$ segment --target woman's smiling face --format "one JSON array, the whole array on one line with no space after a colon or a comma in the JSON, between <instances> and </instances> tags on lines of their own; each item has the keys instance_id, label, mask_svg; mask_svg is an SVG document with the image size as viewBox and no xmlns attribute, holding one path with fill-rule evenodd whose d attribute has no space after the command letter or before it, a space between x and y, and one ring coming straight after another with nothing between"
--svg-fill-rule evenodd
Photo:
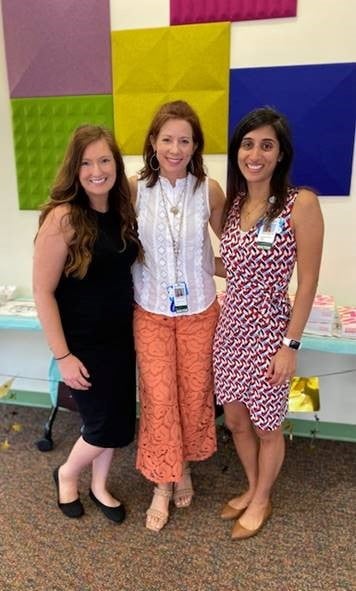
<instances>
[{"instance_id":1,"label":"woman's smiling face","mask_svg":"<svg viewBox=\"0 0 356 591\"><path fill-rule=\"evenodd\" d=\"M193 139L193 131L190 123L183 119L169 119L161 128L156 139L151 141L153 147L155 151L160 167L160 174L165 177L174 182L178 178L182 178L186 176L187 172L187 167L194 152L195 147Z\"/></svg>"},{"instance_id":2,"label":"woman's smiling face","mask_svg":"<svg viewBox=\"0 0 356 591\"><path fill-rule=\"evenodd\" d=\"M240 170L246 180L247 184L252 183L257 183L270 182L274 171L281 156L279 143L274 128L269 125L257 128L247 133L242 140L237 155L237 162Z\"/></svg>"},{"instance_id":3,"label":"woman's smiling face","mask_svg":"<svg viewBox=\"0 0 356 591\"><path fill-rule=\"evenodd\" d=\"M82 159L79 171L79 180L88 196L92 206L97 209L101 209L102 207L107 205L108 195L116 180L116 163L113 155L105 139L100 139L89 144L85 150Z\"/></svg>"}]
</instances>

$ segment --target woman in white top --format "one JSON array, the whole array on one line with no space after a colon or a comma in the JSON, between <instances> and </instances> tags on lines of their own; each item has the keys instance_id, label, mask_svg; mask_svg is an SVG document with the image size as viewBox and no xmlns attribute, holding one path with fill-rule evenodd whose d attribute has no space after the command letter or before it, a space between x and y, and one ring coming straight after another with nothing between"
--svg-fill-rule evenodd
<instances>
[{"instance_id":1,"label":"woman in white top","mask_svg":"<svg viewBox=\"0 0 356 591\"><path fill-rule=\"evenodd\" d=\"M140 384L140 423L136 467L150 480L156 484L151 505L147 512L146 527L158 532L168 521L170 498L177 507L188 507L194 495L188 461L206 459L216 451L215 419L213 397L212 356L212 343L219 310L213 276L215 269L208 228L209 222L216 235L220 236L221 218L225 196L219 184L205 175L202 155L204 140L198 116L186 102L176 101L163 105L155 115L148 131L144 146L144 166L137 177L129 179L138 219L139 237L144 249L145 262L136 264L133 270L136 306L134 323L135 337Z\"/></svg>"}]
</instances>

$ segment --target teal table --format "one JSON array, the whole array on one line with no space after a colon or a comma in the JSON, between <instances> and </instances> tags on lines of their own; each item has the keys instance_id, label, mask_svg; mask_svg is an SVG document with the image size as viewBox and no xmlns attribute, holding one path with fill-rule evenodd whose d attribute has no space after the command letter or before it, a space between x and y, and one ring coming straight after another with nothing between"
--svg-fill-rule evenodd
<instances>
[{"instance_id":1,"label":"teal table","mask_svg":"<svg viewBox=\"0 0 356 591\"><path fill-rule=\"evenodd\" d=\"M57 401L58 383L60 379L57 364L52 358L49 365L48 380L49 385L47 394L43 392L27 392L15 389L11 390L12 396L11 395L4 399L0 399L0 402L7 402L25 405L50 407L55 406ZM348 339L337 337L315 336L304 334L302 338L303 351L312 351L342 355L356 355L356 340ZM356 426L352 417L350 425L335 423L328 423L321 420L318 424L318 437L356 441ZM0 308L0 329L10 331L35 331L40 332L42 329L39 321L36 317L16 316L9 316L1 315L1 306ZM312 432L311 427L311 421L306 421L299 419L290 419L295 425L294 431L296 435L310 436Z\"/></svg>"},{"instance_id":2,"label":"teal table","mask_svg":"<svg viewBox=\"0 0 356 591\"><path fill-rule=\"evenodd\" d=\"M39 320L35 317L17 316L13 316L1 315L1 306L0 308L0 329L14 330L35 331L42 331L41 326Z\"/></svg>"}]
</instances>

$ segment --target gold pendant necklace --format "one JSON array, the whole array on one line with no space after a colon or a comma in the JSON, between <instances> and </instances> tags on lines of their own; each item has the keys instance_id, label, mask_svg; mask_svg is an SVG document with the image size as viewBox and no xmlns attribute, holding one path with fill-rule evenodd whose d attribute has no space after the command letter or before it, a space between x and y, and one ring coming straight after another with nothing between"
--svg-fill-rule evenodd
<instances>
[{"instance_id":1,"label":"gold pendant necklace","mask_svg":"<svg viewBox=\"0 0 356 591\"><path fill-rule=\"evenodd\" d=\"M159 177L159 181L161 193L164 199L168 204L170 208L169 210L175 217L180 211L180 206L182 201L185 196L187 186L188 174L185 178L184 186L177 199L177 201L175 205L169 199L167 194L162 185L160 178Z\"/></svg>"}]
</instances>

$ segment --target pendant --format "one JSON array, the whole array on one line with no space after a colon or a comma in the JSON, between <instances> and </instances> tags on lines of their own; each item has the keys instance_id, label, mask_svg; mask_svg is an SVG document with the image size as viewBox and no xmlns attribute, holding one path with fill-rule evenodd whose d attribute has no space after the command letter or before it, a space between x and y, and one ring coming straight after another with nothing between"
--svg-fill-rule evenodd
<instances>
[{"instance_id":1,"label":"pendant","mask_svg":"<svg viewBox=\"0 0 356 591\"><path fill-rule=\"evenodd\" d=\"M175 206L172 206L170 209L170 210L173 215L177 215L179 212L179 208Z\"/></svg>"}]
</instances>

